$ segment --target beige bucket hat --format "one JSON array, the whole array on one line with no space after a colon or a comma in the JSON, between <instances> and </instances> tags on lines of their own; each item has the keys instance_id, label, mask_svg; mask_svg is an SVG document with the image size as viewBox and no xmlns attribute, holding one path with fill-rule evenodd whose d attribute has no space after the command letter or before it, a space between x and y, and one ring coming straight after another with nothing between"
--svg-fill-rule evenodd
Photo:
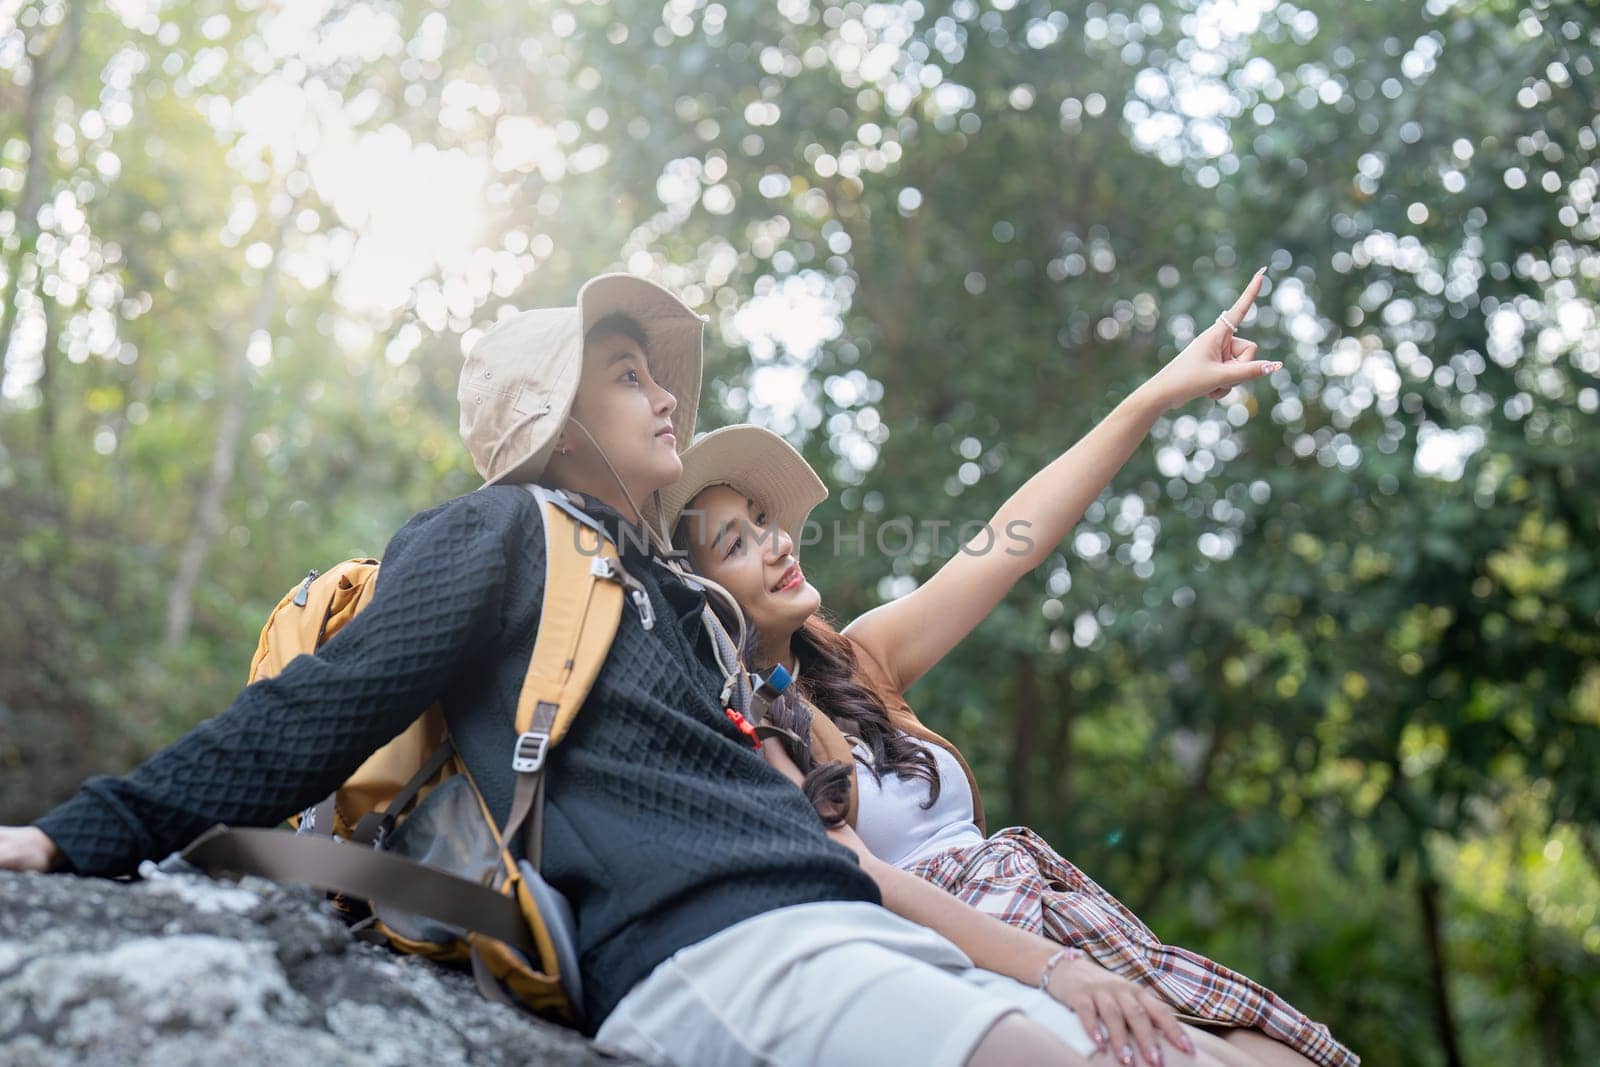
<instances>
[{"instance_id":1,"label":"beige bucket hat","mask_svg":"<svg viewBox=\"0 0 1600 1067\"><path fill-rule=\"evenodd\" d=\"M673 532L688 505L703 489L724 484L760 502L767 512L768 525L782 528L798 542L810 512L829 496L826 486L800 453L778 434L754 424L737 424L704 434L682 453L683 473L679 480L659 492L667 533Z\"/></svg>"},{"instance_id":2,"label":"beige bucket hat","mask_svg":"<svg viewBox=\"0 0 1600 1067\"><path fill-rule=\"evenodd\" d=\"M464 363L458 389L461 437L486 484L532 482L543 473L572 407L581 374L583 339L588 330L606 316L621 313L636 319L645 332L652 376L678 400L672 421L680 453L692 438L702 377L704 318L662 286L629 274L606 274L591 279L580 289L575 306L525 310L501 319L474 344Z\"/></svg>"}]
</instances>

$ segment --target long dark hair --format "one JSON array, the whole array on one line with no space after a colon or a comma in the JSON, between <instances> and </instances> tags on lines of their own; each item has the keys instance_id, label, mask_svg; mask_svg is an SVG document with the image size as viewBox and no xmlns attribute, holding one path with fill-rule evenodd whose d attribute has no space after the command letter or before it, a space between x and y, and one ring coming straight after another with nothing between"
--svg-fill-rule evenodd
<instances>
[{"instance_id":1,"label":"long dark hair","mask_svg":"<svg viewBox=\"0 0 1600 1067\"><path fill-rule=\"evenodd\" d=\"M786 732L785 747L805 775L802 789L827 825L836 826L846 819L853 764L817 761L811 749L811 714L820 708L848 738L859 742L871 755L864 762L880 784L885 770L929 782L929 796L922 806L929 809L938 798L940 787L936 764L930 752L891 724L884 702L874 688L857 679L858 662L850 644L820 612L809 617L793 637L791 646L799 668L799 679L769 707L765 721ZM754 625L748 626L743 657L750 664L762 641Z\"/></svg>"},{"instance_id":2,"label":"long dark hair","mask_svg":"<svg viewBox=\"0 0 1600 1067\"><path fill-rule=\"evenodd\" d=\"M827 827L837 827L847 820L853 768L846 764L832 762L818 763L814 758L810 742L811 708L806 701L796 698L793 686L771 705L761 724L764 740L781 744L803 775L802 791ZM741 662L749 665L758 648L759 638L753 626L747 626L744 642L739 651ZM726 605L719 598L708 598L714 612L727 629L733 628ZM766 727L775 727L779 732L774 736Z\"/></svg>"},{"instance_id":3,"label":"long dark hair","mask_svg":"<svg viewBox=\"0 0 1600 1067\"><path fill-rule=\"evenodd\" d=\"M858 660L849 639L840 634L822 611L812 614L794 635L791 646L799 665L798 694L785 694L777 703L803 698L824 711L846 736L859 741L872 756L865 762L880 784L884 771L924 779L929 785L929 798L922 806L929 809L938 798L940 786L936 763L929 750L893 725L881 696L874 687L860 680Z\"/></svg>"}]
</instances>

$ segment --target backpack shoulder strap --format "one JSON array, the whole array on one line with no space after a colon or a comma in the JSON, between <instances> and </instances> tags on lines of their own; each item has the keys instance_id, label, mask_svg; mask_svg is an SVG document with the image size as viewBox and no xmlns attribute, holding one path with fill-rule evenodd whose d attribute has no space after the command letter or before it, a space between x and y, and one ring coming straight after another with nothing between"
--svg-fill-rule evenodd
<instances>
[{"instance_id":1,"label":"backpack shoulder strap","mask_svg":"<svg viewBox=\"0 0 1600 1067\"><path fill-rule=\"evenodd\" d=\"M598 525L550 489L528 485L538 504L545 537L546 576L538 632L516 712L516 740L511 761L518 777L512 807L502 838L509 842L528 823L527 857L537 870L542 846L543 769L549 749L560 742L578 713L610 651L623 609L624 578L617 551Z\"/></svg>"},{"instance_id":2,"label":"backpack shoulder strap","mask_svg":"<svg viewBox=\"0 0 1600 1067\"><path fill-rule=\"evenodd\" d=\"M538 730L549 736L545 748L560 742L580 708L607 656L621 616L623 592L618 551L591 518L573 510L566 500L542 486L529 486L539 501L545 539L545 580L538 634L516 713L518 735Z\"/></svg>"},{"instance_id":3,"label":"backpack shoulder strap","mask_svg":"<svg viewBox=\"0 0 1600 1067\"><path fill-rule=\"evenodd\" d=\"M753 691L748 674L744 670L733 639L708 603L702 610L702 624L709 634L721 673L728 681L722 696L723 701L746 717L754 725L758 725L760 716L752 714Z\"/></svg>"},{"instance_id":4,"label":"backpack shoulder strap","mask_svg":"<svg viewBox=\"0 0 1600 1067\"><path fill-rule=\"evenodd\" d=\"M570 494L562 490L531 483L524 483L524 488L543 504L555 506L576 522L590 528L603 537L609 538L604 528L595 517L584 511Z\"/></svg>"}]
</instances>

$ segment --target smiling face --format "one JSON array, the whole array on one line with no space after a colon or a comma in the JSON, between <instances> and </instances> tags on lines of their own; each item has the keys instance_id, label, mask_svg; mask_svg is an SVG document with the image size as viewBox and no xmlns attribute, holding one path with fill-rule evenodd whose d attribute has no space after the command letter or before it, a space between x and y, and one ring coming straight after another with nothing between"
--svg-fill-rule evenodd
<instances>
[{"instance_id":1,"label":"smiling face","mask_svg":"<svg viewBox=\"0 0 1600 1067\"><path fill-rule=\"evenodd\" d=\"M690 501L680 525L682 542L696 571L728 589L761 636L766 660L775 660L785 656L792 634L821 606L820 594L806 579L799 566L790 534L774 526L760 503L727 486L713 486L702 491Z\"/></svg>"},{"instance_id":2,"label":"smiling face","mask_svg":"<svg viewBox=\"0 0 1600 1067\"><path fill-rule=\"evenodd\" d=\"M627 319L613 329L603 322L592 331L584 346L583 366L570 417L588 431L569 425L562 434L562 447L568 451L552 458L548 471L556 485L585 492L609 501L615 496L616 479L606 467L606 459L637 502L669 484L683 473L670 418L678 405L675 397L654 380L638 328ZM603 459L594 446L604 450Z\"/></svg>"}]
</instances>

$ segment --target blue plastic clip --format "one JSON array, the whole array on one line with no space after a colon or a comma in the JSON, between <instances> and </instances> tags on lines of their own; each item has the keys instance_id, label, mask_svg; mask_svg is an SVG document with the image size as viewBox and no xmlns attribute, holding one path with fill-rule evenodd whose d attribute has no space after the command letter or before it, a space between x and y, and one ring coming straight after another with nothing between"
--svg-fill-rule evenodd
<instances>
[{"instance_id":1,"label":"blue plastic clip","mask_svg":"<svg viewBox=\"0 0 1600 1067\"><path fill-rule=\"evenodd\" d=\"M792 684L793 678L783 665L779 664L774 666L772 670L759 688L769 688L773 690L773 696L780 695Z\"/></svg>"}]
</instances>

